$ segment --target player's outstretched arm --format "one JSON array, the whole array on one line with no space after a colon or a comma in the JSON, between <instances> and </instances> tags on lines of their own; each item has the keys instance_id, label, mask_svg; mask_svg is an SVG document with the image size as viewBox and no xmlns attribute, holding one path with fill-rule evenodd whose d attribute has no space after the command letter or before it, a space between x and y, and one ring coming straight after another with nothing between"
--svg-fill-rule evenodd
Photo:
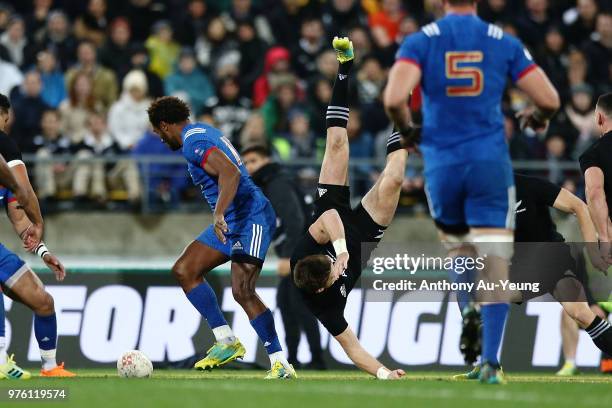
<instances>
[{"instance_id":1,"label":"player's outstretched arm","mask_svg":"<svg viewBox=\"0 0 612 408\"><path fill-rule=\"evenodd\" d=\"M404 376L405 372L401 369L397 369L392 371L388 369L381 363L364 349L359 342L357 337L348 326L347 329L339 335L335 337L346 353L356 366L379 379L398 379Z\"/></svg>"},{"instance_id":2,"label":"player's outstretched arm","mask_svg":"<svg viewBox=\"0 0 612 408\"><path fill-rule=\"evenodd\" d=\"M241 173L237 167L223 152L218 149L214 149L209 155L204 165L204 169L209 175L218 177L218 182L219 194L213 216L215 233L221 242L225 243L226 239L225 234L229 231L223 215L235 197L240 180Z\"/></svg>"}]
</instances>

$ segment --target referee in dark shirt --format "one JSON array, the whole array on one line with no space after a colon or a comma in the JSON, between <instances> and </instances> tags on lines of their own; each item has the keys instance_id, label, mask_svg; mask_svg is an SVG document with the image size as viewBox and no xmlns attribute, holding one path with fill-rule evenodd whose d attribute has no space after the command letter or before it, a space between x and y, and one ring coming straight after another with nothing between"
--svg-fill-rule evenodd
<instances>
[{"instance_id":1,"label":"referee in dark shirt","mask_svg":"<svg viewBox=\"0 0 612 408\"><path fill-rule=\"evenodd\" d=\"M288 361L298 368L297 352L302 329L305 333L309 344L312 357L311 363L306 368L319 369L325 369L320 342L320 334L317 320L305 305L290 276L290 258L299 239L306 229L307 214L303 197L297 189L292 176L287 173L280 164L271 161L269 149L261 145L245 146L242 152L243 161L255 184L261 188L264 194L270 201L277 215L277 227L273 241L276 253L279 258L277 272L281 278L277 293L277 304L281 312L286 335L285 340L288 352Z\"/></svg>"},{"instance_id":2,"label":"referee in dark shirt","mask_svg":"<svg viewBox=\"0 0 612 408\"><path fill-rule=\"evenodd\" d=\"M585 185L587 202L590 214L598 234L601 255L608 264L612 264L611 242L612 236L612 224L611 220L612 212L612 93L608 93L599 97L596 108L596 121L602 136L581 155L579 159L581 168L585 178ZM607 356L602 360L601 371L612 373L612 356ZM600 303L608 313L612 312L609 306L611 302Z\"/></svg>"}]
</instances>

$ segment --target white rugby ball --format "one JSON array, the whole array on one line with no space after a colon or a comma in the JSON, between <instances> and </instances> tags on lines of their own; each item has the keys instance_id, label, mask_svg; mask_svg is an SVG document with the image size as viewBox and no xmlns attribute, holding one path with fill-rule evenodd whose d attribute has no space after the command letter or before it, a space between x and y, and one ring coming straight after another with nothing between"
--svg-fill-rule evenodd
<instances>
[{"instance_id":1,"label":"white rugby ball","mask_svg":"<svg viewBox=\"0 0 612 408\"><path fill-rule=\"evenodd\" d=\"M126 378L147 378L152 376L153 370L152 362L150 360L144 353L138 350L131 350L124 353L117 361L117 369L119 377Z\"/></svg>"}]
</instances>

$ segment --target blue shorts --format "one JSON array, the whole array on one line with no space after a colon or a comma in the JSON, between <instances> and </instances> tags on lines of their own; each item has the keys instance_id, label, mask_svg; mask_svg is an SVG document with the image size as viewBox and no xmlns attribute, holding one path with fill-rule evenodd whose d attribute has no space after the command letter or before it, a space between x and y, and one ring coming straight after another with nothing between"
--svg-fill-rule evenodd
<instances>
[{"instance_id":1,"label":"blue shorts","mask_svg":"<svg viewBox=\"0 0 612 408\"><path fill-rule=\"evenodd\" d=\"M25 262L16 255L1 244L0 245L0 282L9 288L13 286L22 275L29 269Z\"/></svg>"},{"instance_id":2,"label":"blue shorts","mask_svg":"<svg viewBox=\"0 0 612 408\"><path fill-rule=\"evenodd\" d=\"M515 191L513 174L511 164L506 161L479 161L468 163L437 167L425 172L426 185L425 189L429 203L431 214L437 224L444 230L446 226L450 231L462 227L469 228L497 228L514 229Z\"/></svg>"},{"instance_id":3,"label":"blue shorts","mask_svg":"<svg viewBox=\"0 0 612 408\"><path fill-rule=\"evenodd\" d=\"M262 206L248 213L227 222L229 231L226 235L226 243L224 244L218 239L214 232L214 226L210 225L196 240L218 251L223 253L233 261L251 263L261 266L262 265L276 228L276 215L270 203L267 200Z\"/></svg>"}]
</instances>

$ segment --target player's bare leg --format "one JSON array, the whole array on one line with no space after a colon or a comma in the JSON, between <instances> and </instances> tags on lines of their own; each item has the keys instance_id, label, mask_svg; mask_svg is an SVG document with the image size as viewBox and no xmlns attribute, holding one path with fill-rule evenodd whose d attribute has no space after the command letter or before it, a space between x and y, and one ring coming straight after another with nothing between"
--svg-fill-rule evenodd
<instances>
[{"instance_id":1,"label":"player's bare leg","mask_svg":"<svg viewBox=\"0 0 612 408\"><path fill-rule=\"evenodd\" d=\"M34 328L35 336L39 346L41 356L42 364L41 376L54 377L75 377L74 373L64 369L64 363L57 364L56 360L57 338L57 323L53 298L45 289L43 284L35 273L28 268L17 278L15 282L8 283L10 287L5 287L5 293L10 297L22 303L30 308L34 313Z\"/></svg>"},{"instance_id":2,"label":"player's bare leg","mask_svg":"<svg viewBox=\"0 0 612 408\"><path fill-rule=\"evenodd\" d=\"M387 156L386 166L375 184L362 199L362 204L364 208L376 223L382 226L388 226L391 222L395 214L398 205L408 157L408 153L405 149L399 148L400 149L390 152Z\"/></svg>"},{"instance_id":3,"label":"player's bare leg","mask_svg":"<svg viewBox=\"0 0 612 408\"><path fill-rule=\"evenodd\" d=\"M256 283L261 271L261 266L253 263L241 262L232 261L231 269L232 293L235 300L242 308L246 313L253 328L263 344L270 359L271 367L266 379L284 379L297 378L297 375L292 365L287 361L279 341L274 322L274 318L272 313L263 302L256 292Z\"/></svg>"},{"instance_id":4,"label":"player's bare leg","mask_svg":"<svg viewBox=\"0 0 612 408\"><path fill-rule=\"evenodd\" d=\"M215 336L216 342L207 352L206 357L195 364L194 368L203 370L214 368L243 357L246 351L238 339L234 336L233 332L225 319L219 306L217 298L213 290L205 279L206 274L215 268L228 261L227 255L196 240L187 246L172 268L172 274L179 283L191 303L207 321Z\"/></svg>"}]
</instances>

